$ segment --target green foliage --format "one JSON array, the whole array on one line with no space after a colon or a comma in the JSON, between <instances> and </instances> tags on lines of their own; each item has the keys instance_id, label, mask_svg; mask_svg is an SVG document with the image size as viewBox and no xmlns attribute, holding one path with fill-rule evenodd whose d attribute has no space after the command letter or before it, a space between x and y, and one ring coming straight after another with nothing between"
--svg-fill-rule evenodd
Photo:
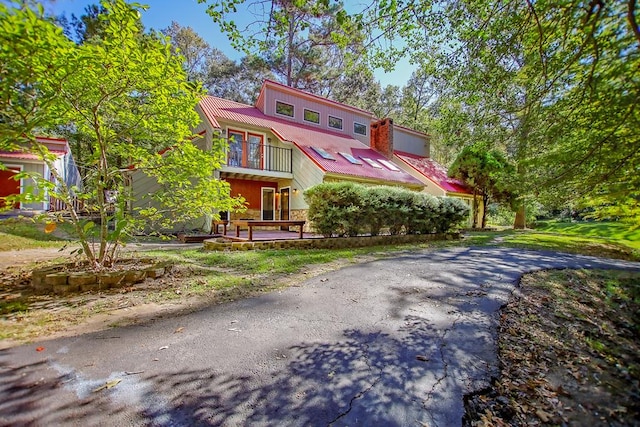
<instances>
[{"instance_id":1,"label":"green foliage","mask_svg":"<svg viewBox=\"0 0 640 427\"><path fill-rule=\"evenodd\" d=\"M67 204L65 213L75 227L84 254L97 269L116 261L118 248L126 237L147 224L143 217L133 216L128 207L132 199L129 165L157 180L167 192L156 196L166 210L175 213L174 220L187 220L238 206L230 199L228 186L212 179L212 171L220 166L222 157L221 144L214 144L213 150L198 150L190 138L199 117L194 108L202 94L200 87L188 82L182 66L182 58L173 54L166 38L157 33L143 34L141 30L139 6L126 4L123 0L104 1L104 11L97 15L100 31L78 46L66 38L60 29L44 17L42 11L20 6L11 8L0 4L0 97L0 149L13 149L34 153L48 165L56 181L55 186L36 174L30 177L42 191L46 187L49 196ZM53 132L62 127L71 128L84 142L82 159L83 187L69 185L53 166L54 158L34 135ZM84 208L97 219L94 229L84 222L72 202L76 199L82 200ZM25 193L24 198L44 197L45 191ZM142 210L139 215L150 214L152 219L162 213L155 210Z\"/></svg>"},{"instance_id":2,"label":"green foliage","mask_svg":"<svg viewBox=\"0 0 640 427\"><path fill-rule=\"evenodd\" d=\"M514 181L515 169L500 151L493 149L489 149L485 144L476 144L464 148L449 169L449 175L463 181L473 189L474 195L478 195L482 198L483 216L481 225L483 229L486 225L486 218L487 208L489 200L508 202L514 200L515 190ZM477 215L477 207L474 205L474 228Z\"/></svg>"},{"instance_id":3,"label":"green foliage","mask_svg":"<svg viewBox=\"0 0 640 427\"><path fill-rule=\"evenodd\" d=\"M437 232L442 233L458 226L468 217L469 207L461 200L444 197L438 197L394 187L372 187L346 182L320 184L305 191L304 196L309 206L308 217L316 231L325 236L353 236L365 233L377 235L385 228L392 234L423 234Z\"/></svg>"},{"instance_id":4,"label":"green foliage","mask_svg":"<svg viewBox=\"0 0 640 427\"><path fill-rule=\"evenodd\" d=\"M380 67L391 68L404 53L421 69L430 70L444 82L438 87L437 140L445 146L461 147L480 143L499 150L516 162L521 196L541 196L559 201L581 202L594 208L596 217L625 218L637 222L640 154L640 110L636 107L640 94L640 37L637 1L601 2L581 2L573 0L522 2L502 0L436 0L399 2L389 1L376 2L364 10L342 20L343 25L377 28L368 54Z\"/></svg>"}]
</instances>

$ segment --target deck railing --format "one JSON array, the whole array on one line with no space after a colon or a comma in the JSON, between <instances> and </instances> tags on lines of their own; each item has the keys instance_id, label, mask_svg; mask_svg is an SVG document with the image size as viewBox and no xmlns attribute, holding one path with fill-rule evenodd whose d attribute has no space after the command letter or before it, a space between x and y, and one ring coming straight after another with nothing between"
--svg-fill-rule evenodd
<instances>
[{"instance_id":1,"label":"deck railing","mask_svg":"<svg viewBox=\"0 0 640 427\"><path fill-rule=\"evenodd\" d=\"M279 172L292 173L292 149L273 146L260 143L253 143L246 141L239 142L235 140L229 140L229 147L227 159L227 165L233 167L237 167L260 170Z\"/></svg>"},{"instance_id":2,"label":"deck railing","mask_svg":"<svg viewBox=\"0 0 640 427\"><path fill-rule=\"evenodd\" d=\"M67 204L61 200L50 196L49 201L49 212L58 212L67 210ZM83 201L78 199L73 199L72 204L76 212L80 213L84 212L84 205Z\"/></svg>"}]
</instances>

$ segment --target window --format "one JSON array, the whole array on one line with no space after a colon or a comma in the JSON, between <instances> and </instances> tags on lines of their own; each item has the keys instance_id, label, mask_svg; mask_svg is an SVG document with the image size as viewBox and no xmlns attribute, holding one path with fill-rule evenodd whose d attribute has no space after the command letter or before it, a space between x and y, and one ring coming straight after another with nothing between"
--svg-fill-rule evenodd
<instances>
[{"instance_id":1,"label":"window","mask_svg":"<svg viewBox=\"0 0 640 427\"><path fill-rule=\"evenodd\" d=\"M321 123L320 122L320 113L312 110L304 109L304 115L303 117L305 121L310 122L317 124Z\"/></svg>"},{"instance_id":2,"label":"window","mask_svg":"<svg viewBox=\"0 0 640 427\"><path fill-rule=\"evenodd\" d=\"M362 165L362 162L350 154L342 152L338 153L341 155L352 164L358 165Z\"/></svg>"},{"instance_id":3,"label":"window","mask_svg":"<svg viewBox=\"0 0 640 427\"><path fill-rule=\"evenodd\" d=\"M383 159L379 159L378 161L390 170L395 172L399 172L400 171L399 168L392 163L388 161Z\"/></svg>"},{"instance_id":4,"label":"window","mask_svg":"<svg viewBox=\"0 0 640 427\"><path fill-rule=\"evenodd\" d=\"M294 117L294 106L280 101L276 101L276 113L290 117Z\"/></svg>"},{"instance_id":5,"label":"window","mask_svg":"<svg viewBox=\"0 0 640 427\"><path fill-rule=\"evenodd\" d=\"M354 133L362 135L366 135L367 133L367 126L363 124L355 122L354 123Z\"/></svg>"},{"instance_id":6,"label":"window","mask_svg":"<svg viewBox=\"0 0 640 427\"><path fill-rule=\"evenodd\" d=\"M228 166L240 167L242 166L244 138L244 133L230 130L228 132L228 140L229 144L228 157L227 162Z\"/></svg>"},{"instance_id":7,"label":"window","mask_svg":"<svg viewBox=\"0 0 640 427\"><path fill-rule=\"evenodd\" d=\"M382 166L381 166L375 161L369 158L363 157L362 156L362 160L363 160L368 164L373 167L378 169L382 169Z\"/></svg>"},{"instance_id":8,"label":"window","mask_svg":"<svg viewBox=\"0 0 640 427\"><path fill-rule=\"evenodd\" d=\"M262 190L261 216L261 220L275 220L275 189L263 187Z\"/></svg>"},{"instance_id":9,"label":"window","mask_svg":"<svg viewBox=\"0 0 640 427\"><path fill-rule=\"evenodd\" d=\"M322 158L330 160L337 160L332 155L325 150L319 147L311 147L315 152L319 154Z\"/></svg>"},{"instance_id":10,"label":"window","mask_svg":"<svg viewBox=\"0 0 640 427\"><path fill-rule=\"evenodd\" d=\"M332 116L328 116L328 125L329 127L342 130L343 128L343 122L341 118L336 117Z\"/></svg>"},{"instance_id":11,"label":"window","mask_svg":"<svg viewBox=\"0 0 640 427\"><path fill-rule=\"evenodd\" d=\"M262 163L263 137L260 135L248 133L247 142L247 154L246 163L248 168L257 169L262 169Z\"/></svg>"}]
</instances>

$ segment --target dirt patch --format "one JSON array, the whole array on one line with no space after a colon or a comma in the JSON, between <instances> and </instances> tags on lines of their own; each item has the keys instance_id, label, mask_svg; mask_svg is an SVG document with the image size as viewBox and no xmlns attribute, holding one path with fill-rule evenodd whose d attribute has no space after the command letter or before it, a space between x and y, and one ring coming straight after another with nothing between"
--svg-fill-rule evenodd
<instances>
[{"instance_id":1,"label":"dirt patch","mask_svg":"<svg viewBox=\"0 0 640 427\"><path fill-rule=\"evenodd\" d=\"M207 288L207 282L211 274L228 274L233 272L213 267L194 265L176 265L161 278L156 280L148 279L141 283L117 289L108 289L97 292L84 292L67 295L36 295L31 288L31 268L21 266L0 270L0 349L45 339L78 335L110 328L142 323L158 318L197 310L211 305L232 301L291 286L295 286L308 278L357 262L362 262L376 258L370 256L349 260L342 260L326 264L313 265L296 274L241 275L239 284L217 289Z\"/></svg>"},{"instance_id":2,"label":"dirt patch","mask_svg":"<svg viewBox=\"0 0 640 427\"><path fill-rule=\"evenodd\" d=\"M640 274L623 272L565 271L541 272L523 277L520 290L502 311L499 341L500 375L490 388L466 398L467 413L464 419L464 426L518 426L541 425L598 426L640 426Z\"/></svg>"}]
</instances>

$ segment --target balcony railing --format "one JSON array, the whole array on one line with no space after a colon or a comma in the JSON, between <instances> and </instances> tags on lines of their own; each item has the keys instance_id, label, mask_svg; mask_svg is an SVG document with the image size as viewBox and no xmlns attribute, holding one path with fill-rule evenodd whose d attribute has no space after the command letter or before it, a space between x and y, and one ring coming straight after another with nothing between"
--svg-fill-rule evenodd
<instances>
[{"instance_id":1,"label":"balcony railing","mask_svg":"<svg viewBox=\"0 0 640 427\"><path fill-rule=\"evenodd\" d=\"M253 143L246 141L238 142L240 141L230 139L227 160L227 166L278 172L292 173L292 149L277 147L260 143Z\"/></svg>"}]
</instances>

